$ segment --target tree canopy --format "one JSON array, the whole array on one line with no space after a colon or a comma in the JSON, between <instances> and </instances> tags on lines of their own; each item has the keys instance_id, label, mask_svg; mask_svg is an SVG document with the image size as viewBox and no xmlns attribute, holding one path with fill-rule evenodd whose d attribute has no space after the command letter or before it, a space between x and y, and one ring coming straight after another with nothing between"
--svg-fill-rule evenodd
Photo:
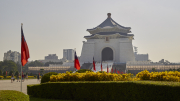
<instances>
[{"instance_id":1,"label":"tree canopy","mask_svg":"<svg viewBox=\"0 0 180 101\"><path fill-rule=\"evenodd\" d=\"M5 61L1 61L0 64L0 70L5 71L17 71L17 66L15 62L11 60L3 60Z\"/></svg>"}]
</instances>

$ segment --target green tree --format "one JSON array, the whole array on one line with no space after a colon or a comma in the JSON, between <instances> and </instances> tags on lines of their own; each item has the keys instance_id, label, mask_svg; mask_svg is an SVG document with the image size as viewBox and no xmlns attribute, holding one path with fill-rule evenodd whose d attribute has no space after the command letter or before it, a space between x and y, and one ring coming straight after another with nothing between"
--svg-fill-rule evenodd
<instances>
[{"instance_id":1,"label":"green tree","mask_svg":"<svg viewBox=\"0 0 180 101\"><path fill-rule=\"evenodd\" d=\"M173 71L170 67L169 71Z\"/></svg>"},{"instance_id":2,"label":"green tree","mask_svg":"<svg viewBox=\"0 0 180 101\"><path fill-rule=\"evenodd\" d=\"M11 76L13 72L14 71L10 71L9 74L9 76Z\"/></svg>"},{"instance_id":3,"label":"green tree","mask_svg":"<svg viewBox=\"0 0 180 101\"><path fill-rule=\"evenodd\" d=\"M34 61L29 63L28 66L34 67L39 66L44 66L44 64L36 60Z\"/></svg>"},{"instance_id":4,"label":"green tree","mask_svg":"<svg viewBox=\"0 0 180 101\"><path fill-rule=\"evenodd\" d=\"M40 75L43 75L44 73L44 69L40 69Z\"/></svg>"},{"instance_id":5,"label":"green tree","mask_svg":"<svg viewBox=\"0 0 180 101\"><path fill-rule=\"evenodd\" d=\"M15 62L11 60L5 60L1 63L1 67L2 69L0 70L7 71L16 71L17 70L17 66Z\"/></svg>"},{"instance_id":6,"label":"green tree","mask_svg":"<svg viewBox=\"0 0 180 101\"><path fill-rule=\"evenodd\" d=\"M32 72L31 74L30 72L30 76L33 76Z\"/></svg>"},{"instance_id":7,"label":"green tree","mask_svg":"<svg viewBox=\"0 0 180 101\"><path fill-rule=\"evenodd\" d=\"M4 71L3 74L4 77L6 75L6 71Z\"/></svg>"},{"instance_id":8,"label":"green tree","mask_svg":"<svg viewBox=\"0 0 180 101\"><path fill-rule=\"evenodd\" d=\"M180 71L180 68L178 68L177 71Z\"/></svg>"},{"instance_id":9,"label":"green tree","mask_svg":"<svg viewBox=\"0 0 180 101\"><path fill-rule=\"evenodd\" d=\"M2 74L2 70L0 70L0 76L4 75Z\"/></svg>"},{"instance_id":10,"label":"green tree","mask_svg":"<svg viewBox=\"0 0 180 101\"><path fill-rule=\"evenodd\" d=\"M0 61L0 70L3 70L2 65L2 63L4 62Z\"/></svg>"},{"instance_id":11,"label":"green tree","mask_svg":"<svg viewBox=\"0 0 180 101\"><path fill-rule=\"evenodd\" d=\"M63 62L53 62L49 61L51 62L47 62L43 65L45 66L49 66L49 64L63 64Z\"/></svg>"},{"instance_id":12,"label":"green tree","mask_svg":"<svg viewBox=\"0 0 180 101\"><path fill-rule=\"evenodd\" d=\"M17 76L19 73L17 70L14 75Z\"/></svg>"},{"instance_id":13,"label":"green tree","mask_svg":"<svg viewBox=\"0 0 180 101\"><path fill-rule=\"evenodd\" d=\"M17 69L20 73L21 69L21 65L18 61L16 64L17 65Z\"/></svg>"},{"instance_id":14,"label":"green tree","mask_svg":"<svg viewBox=\"0 0 180 101\"><path fill-rule=\"evenodd\" d=\"M154 68L152 68L152 71L154 72L158 71Z\"/></svg>"}]
</instances>

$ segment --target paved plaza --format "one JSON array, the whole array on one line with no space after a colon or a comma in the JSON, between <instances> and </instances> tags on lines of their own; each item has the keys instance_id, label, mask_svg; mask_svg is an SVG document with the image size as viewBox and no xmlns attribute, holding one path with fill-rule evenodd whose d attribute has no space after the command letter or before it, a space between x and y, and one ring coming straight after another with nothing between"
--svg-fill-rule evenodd
<instances>
[{"instance_id":1,"label":"paved plaza","mask_svg":"<svg viewBox=\"0 0 180 101\"><path fill-rule=\"evenodd\" d=\"M17 80L16 80L12 83L11 84L11 80L0 80L0 90L12 90L21 91L21 82L17 82ZM39 84L41 83L36 80L38 79L27 79L29 80L24 80L26 81L22 82L22 92L26 94L27 94L27 85L32 84Z\"/></svg>"}]
</instances>

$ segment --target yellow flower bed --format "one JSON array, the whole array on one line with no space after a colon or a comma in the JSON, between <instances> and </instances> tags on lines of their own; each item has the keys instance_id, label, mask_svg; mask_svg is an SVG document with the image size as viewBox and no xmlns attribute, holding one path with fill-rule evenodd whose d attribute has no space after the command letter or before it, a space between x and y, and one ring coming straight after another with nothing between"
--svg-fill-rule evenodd
<instances>
[{"instance_id":1,"label":"yellow flower bed","mask_svg":"<svg viewBox=\"0 0 180 101\"><path fill-rule=\"evenodd\" d=\"M3 79L4 77L5 76L0 76L0 79Z\"/></svg>"},{"instance_id":2,"label":"yellow flower bed","mask_svg":"<svg viewBox=\"0 0 180 101\"><path fill-rule=\"evenodd\" d=\"M6 79L11 79L11 76L6 76Z\"/></svg>"},{"instance_id":3,"label":"yellow flower bed","mask_svg":"<svg viewBox=\"0 0 180 101\"><path fill-rule=\"evenodd\" d=\"M169 71L161 72L153 72L149 73L149 71L145 70L140 72L135 76L138 78L140 78L140 80L146 80L161 81L175 81L179 82L180 80L180 72L176 71L171 71L167 72Z\"/></svg>"},{"instance_id":4,"label":"yellow flower bed","mask_svg":"<svg viewBox=\"0 0 180 101\"><path fill-rule=\"evenodd\" d=\"M34 78L34 76L28 76L28 78Z\"/></svg>"},{"instance_id":5,"label":"yellow flower bed","mask_svg":"<svg viewBox=\"0 0 180 101\"><path fill-rule=\"evenodd\" d=\"M85 72L87 73L76 73L78 72L74 73L67 72L65 73L59 73L58 75L54 75L50 76L50 82L68 81L136 81L140 79L138 78L134 78L130 77L134 74L115 74L103 72L103 73L96 72L98 73L87 71Z\"/></svg>"}]
</instances>

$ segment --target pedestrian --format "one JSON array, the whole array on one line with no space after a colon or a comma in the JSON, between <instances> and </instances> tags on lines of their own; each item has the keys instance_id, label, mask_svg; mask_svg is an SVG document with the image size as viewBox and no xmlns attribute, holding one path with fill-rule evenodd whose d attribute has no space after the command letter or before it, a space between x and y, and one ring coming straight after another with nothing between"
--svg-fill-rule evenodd
<instances>
[{"instance_id":1,"label":"pedestrian","mask_svg":"<svg viewBox=\"0 0 180 101\"><path fill-rule=\"evenodd\" d=\"M19 76L20 76L18 72L17 77L17 83L19 79L19 83L20 81Z\"/></svg>"},{"instance_id":2,"label":"pedestrian","mask_svg":"<svg viewBox=\"0 0 180 101\"><path fill-rule=\"evenodd\" d=\"M24 72L24 82L26 78L26 74Z\"/></svg>"},{"instance_id":3,"label":"pedestrian","mask_svg":"<svg viewBox=\"0 0 180 101\"><path fill-rule=\"evenodd\" d=\"M28 80L28 74L26 74L26 80Z\"/></svg>"},{"instance_id":4,"label":"pedestrian","mask_svg":"<svg viewBox=\"0 0 180 101\"><path fill-rule=\"evenodd\" d=\"M38 73L37 77L37 81L39 81L39 77L40 78Z\"/></svg>"},{"instance_id":5,"label":"pedestrian","mask_svg":"<svg viewBox=\"0 0 180 101\"><path fill-rule=\"evenodd\" d=\"M13 73L12 72L11 79L11 83L13 83L14 77Z\"/></svg>"},{"instance_id":6,"label":"pedestrian","mask_svg":"<svg viewBox=\"0 0 180 101\"><path fill-rule=\"evenodd\" d=\"M24 74L22 74L22 82L24 82Z\"/></svg>"}]
</instances>

